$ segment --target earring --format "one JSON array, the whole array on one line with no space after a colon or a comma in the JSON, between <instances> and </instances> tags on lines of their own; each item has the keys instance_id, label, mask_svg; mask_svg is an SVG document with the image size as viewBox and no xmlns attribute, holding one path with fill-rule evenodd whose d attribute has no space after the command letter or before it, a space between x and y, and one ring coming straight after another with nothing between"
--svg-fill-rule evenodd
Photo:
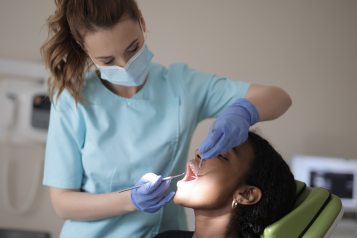
<instances>
[{"instance_id":1,"label":"earring","mask_svg":"<svg viewBox=\"0 0 357 238\"><path fill-rule=\"evenodd\" d=\"M233 199L232 205L232 209L235 209L238 204L236 200L237 199Z\"/></svg>"}]
</instances>

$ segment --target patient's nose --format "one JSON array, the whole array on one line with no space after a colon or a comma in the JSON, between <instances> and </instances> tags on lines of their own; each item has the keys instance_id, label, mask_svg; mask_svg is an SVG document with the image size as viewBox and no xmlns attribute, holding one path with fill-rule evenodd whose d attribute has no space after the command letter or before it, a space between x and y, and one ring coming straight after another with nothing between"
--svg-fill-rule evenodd
<instances>
[{"instance_id":1,"label":"patient's nose","mask_svg":"<svg viewBox=\"0 0 357 238\"><path fill-rule=\"evenodd\" d=\"M201 160L202 156L202 153L200 153L199 154L198 149L196 149L195 154L195 159Z\"/></svg>"}]
</instances>

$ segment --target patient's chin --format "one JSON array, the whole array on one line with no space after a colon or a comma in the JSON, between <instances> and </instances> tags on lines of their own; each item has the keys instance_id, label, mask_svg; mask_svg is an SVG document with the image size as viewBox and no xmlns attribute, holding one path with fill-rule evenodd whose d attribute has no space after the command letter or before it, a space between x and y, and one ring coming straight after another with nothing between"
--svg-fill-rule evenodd
<instances>
[{"instance_id":1,"label":"patient's chin","mask_svg":"<svg viewBox=\"0 0 357 238\"><path fill-rule=\"evenodd\" d=\"M176 194L174 198L173 197L173 202L178 205L183 206L184 206L184 202L181 200L183 199L177 198Z\"/></svg>"},{"instance_id":2,"label":"patient's chin","mask_svg":"<svg viewBox=\"0 0 357 238\"><path fill-rule=\"evenodd\" d=\"M178 205L187 207L185 205L185 201L187 201L187 199L181 195L179 191L177 191L173 199L173 202Z\"/></svg>"},{"instance_id":3,"label":"patient's chin","mask_svg":"<svg viewBox=\"0 0 357 238\"><path fill-rule=\"evenodd\" d=\"M180 193L180 189L178 189L173 199L173 202L176 204L184 207L193 208L191 203L193 202L191 198L190 197L186 192L187 191L181 191Z\"/></svg>"}]
</instances>

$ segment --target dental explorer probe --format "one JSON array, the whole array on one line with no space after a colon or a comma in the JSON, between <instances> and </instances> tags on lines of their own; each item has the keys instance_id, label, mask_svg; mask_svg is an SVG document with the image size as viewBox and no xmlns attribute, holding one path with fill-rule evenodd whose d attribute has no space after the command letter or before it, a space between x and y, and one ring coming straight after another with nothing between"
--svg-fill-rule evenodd
<instances>
[{"instance_id":1,"label":"dental explorer probe","mask_svg":"<svg viewBox=\"0 0 357 238\"><path fill-rule=\"evenodd\" d=\"M118 191L118 193L120 193L131 190L137 188L138 188L151 182L148 182L137 186L136 186L126 189ZM174 176L170 176L162 179L161 182L168 180L170 180L174 178L179 177L185 174L186 173L182 173L182 174Z\"/></svg>"},{"instance_id":2,"label":"dental explorer probe","mask_svg":"<svg viewBox=\"0 0 357 238\"><path fill-rule=\"evenodd\" d=\"M196 175L196 179L198 176L199 171L202 166L203 158L202 160L202 156L201 158L198 169ZM214 128L216 121L216 119L215 119L212 125L209 135L211 134Z\"/></svg>"}]
</instances>

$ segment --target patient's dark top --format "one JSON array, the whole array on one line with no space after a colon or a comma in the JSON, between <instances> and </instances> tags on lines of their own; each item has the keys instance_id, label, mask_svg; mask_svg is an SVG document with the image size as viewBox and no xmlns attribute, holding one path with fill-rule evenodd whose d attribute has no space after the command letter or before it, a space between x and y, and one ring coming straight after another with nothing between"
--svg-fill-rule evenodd
<instances>
[{"instance_id":1,"label":"patient's dark top","mask_svg":"<svg viewBox=\"0 0 357 238\"><path fill-rule=\"evenodd\" d=\"M194 233L194 232L187 231L171 230L173 231L168 231L160 233L153 238L192 238Z\"/></svg>"}]
</instances>

